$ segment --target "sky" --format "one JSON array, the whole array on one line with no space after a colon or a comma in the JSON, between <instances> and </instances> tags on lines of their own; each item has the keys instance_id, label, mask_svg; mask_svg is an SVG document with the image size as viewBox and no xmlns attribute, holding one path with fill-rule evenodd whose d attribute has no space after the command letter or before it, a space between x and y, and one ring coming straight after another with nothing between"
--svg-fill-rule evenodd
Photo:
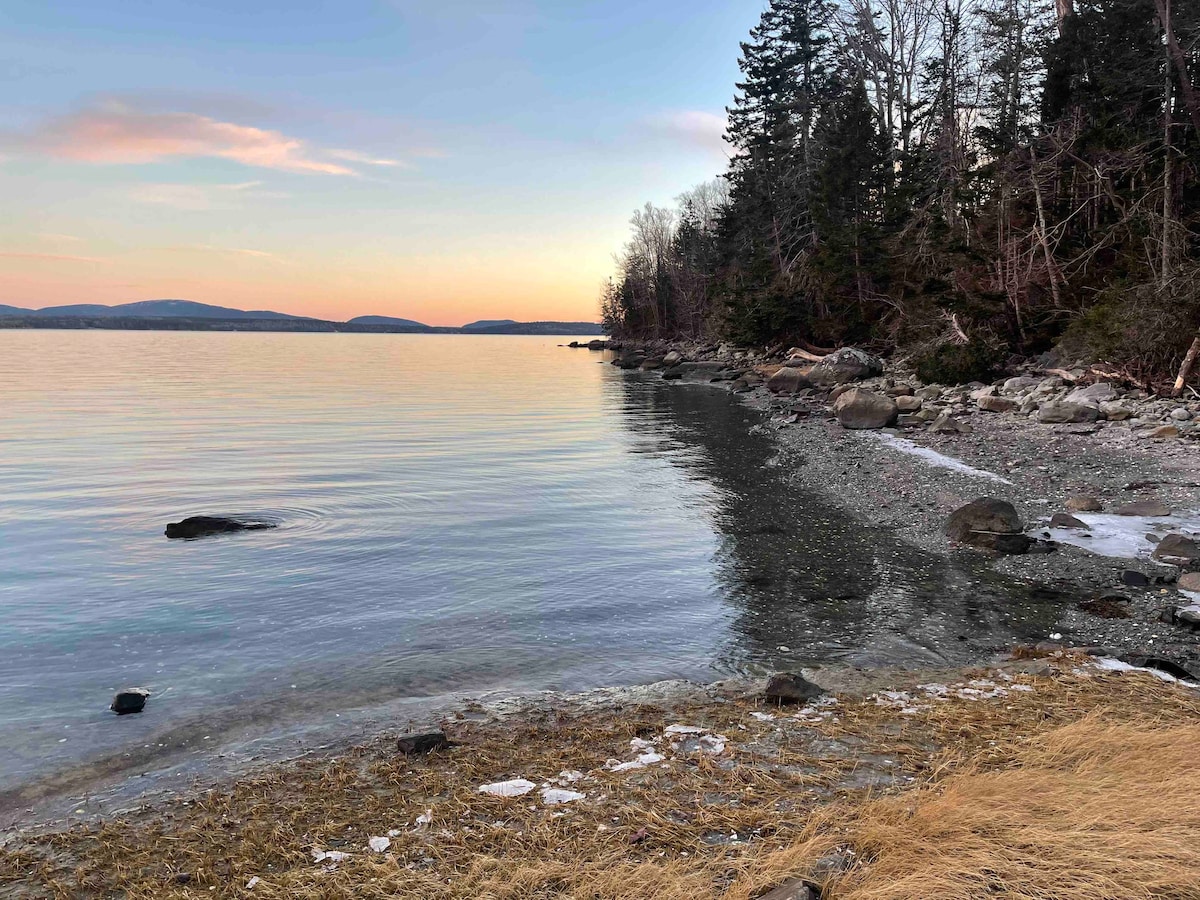
<instances>
[{"instance_id":1,"label":"sky","mask_svg":"<svg viewBox=\"0 0 1200 900\"><path fill-rule=\"evenodd\" d=\"M728 153L720 137L736 80L739 45L763 10L759 0L82 0L0 0L0 304L24 307L178 298L246 309L268 309L339 320L367 314L400 316L442 326L486 318L597 321L599 292L634 209L648 201L667 206L684 190L723 171Z\"/></svg>"}]
</instances>

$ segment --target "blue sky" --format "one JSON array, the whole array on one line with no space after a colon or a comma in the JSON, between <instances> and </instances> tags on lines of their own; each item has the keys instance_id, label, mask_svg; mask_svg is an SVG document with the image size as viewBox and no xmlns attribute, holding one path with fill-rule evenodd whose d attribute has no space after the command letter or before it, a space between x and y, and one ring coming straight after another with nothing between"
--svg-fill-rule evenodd
<instances>
[{"instance_id":1,"label":"blue sky","mask_svg":"<svg viewBox=\"0 0 1200 900\"><path fill-rule=\"evenodd\" d=\"M337 318L381 312L447 325L482 317L595 319L597 292L633 209L647 200L662 203L725 167L720 127L736 81L738 45L762 11L758 2L475 0L345 0L339 3L5 0L0 8L0 182L9 214L0 226L0 303L29 306L173 296L243 307L267 307Z\"/></svg>"}]
</instances>

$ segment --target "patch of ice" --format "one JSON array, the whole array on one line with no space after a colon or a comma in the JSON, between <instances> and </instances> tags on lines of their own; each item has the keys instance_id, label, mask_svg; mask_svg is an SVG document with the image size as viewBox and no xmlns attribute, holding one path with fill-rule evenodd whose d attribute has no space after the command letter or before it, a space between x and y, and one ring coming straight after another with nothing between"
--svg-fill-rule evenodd
<instances>
[{"instance_id":1,"label":"patch of ice","mask_svg":"<svg viewBox=\"0 0 1200 900\"><path fill-rule=\"evenodd\" d=\"M339 863L349 858L351 854L340 851L325 851L314 848L311 850L314 863L330 862L328 863Z\"/></svg>"},{"instance_id":2,"label":"patch of ice","mask_svg":"<svg viewBox=\"0 0 1200 900\"><path fill-rule=\"evenodd\" d=\"M1092 660L1092 666L1104 671L1119 672L1140 672L1149 674L1165 682L1186 684L1170 674L1156 669L1141 667L1137 667L1114 658L1100 657Z\"/></svg>"},{"instance_id":3,"label":"patch of ice","mask_svg":"<svg viewBox=\"0 0 1200 900\"><path fill-rule=\"evenodd\" d=\"M665 759L663 755L653 752L648 752L640 755L634 760L622 763L614 760L609 761L608 768L613 772L624 772L644 768L650 765L661 761Z\"/></svg>"},{"instance_id":4,"label":"patch of ice","mask_svg":"<svg viewBox=\"0 0 1200 900\"><path fill-rule=\"evenodd\" d=\"M701 727L678 724L673 724L664 729L664 735L690 735L703 734L707 733L707 729Z\"/></svg>"},{"instance_id":5,"label":"patch of ice","mask_svg":"<svg viewBox=\"0 0 1200 900\"><path fill-rule=\"evenodd\" d=\"M248 880L246 885L246 889L251 890L255 888L261 882L261 878L259 876L255 876Z\"/></svg>"},{"instance_id":6,"label":"patch of ice","mask_svg":"<svg viewBox=\"0 0 1200 900\"><path fill-rule=\"evenodd\" d=\"M699 737L699 748L701 752L717 755L723 754L726 748L727 740L725 736L717 734L707 734Z\"/></svg>"},{"instance_id":7,"label":"patch of ice","mask_svg":"<svg viewBox=\"0 0 1200 900\"><path fill-rule=\"evenodd\" d=\"M425 813L417 817L414 823L418 826L423 826L432 824L433 820L433 813L432 809L427 809Z\"/></svg>"},{"instance_id":8,"label":"patch of ice","mask_svg":"<svg viewBox=\"0 0 1200 900\"><path fill-rule=\"evenodd\" d=\"M768 713L756 712L751 712L752 717L760 721L767 722L771 722L775 721L776 717Z\"/></svg>"},{"instance_id":9,"label":"patch of ice","mask_svg":"<svg viewBox=\"0 0 1200 900\"><path fill-rule=\"evenodd\" d=\"M548 805L558 805L573 802L584 799L587 795L577 792L563 789L551 788L547 787L542 789L541 794L544 802Z\"/></svg>"},{"instance_id":10,"label":"patch of ice","mask_svg":"<svg viewBox=\"0 0 1200 900\"><path fill-rule=\"evenodd\" d=\"M1034 693L1036 689L1032 686L1024 684L1015 684L1010 686L1009 690L1012 691Z\"/></svg>"},{"instance_id":11,"label":"patch of ice","mask_svg":"<svg viewBox=\"0 0 1200 900\"><path fill-rule=\"evenodd\" d=\"M1162 534L1170 532L1200 533L1200 513L1191 512L1162 517L1124 516L1108 513L1072 513L1075 517L1086 523L1091 530L1055 528L1048 529L1052 539L1057 542L1081 548L1100 556L1127 559L1150 558L1156 546L1146 536L1153 531Z\"/></svg>"},{"instance_id":12,"label":"patch of ice","mask_svg":"<svg viewBox=\"0 0 1200 900\"><path fill-rule=\"evenodd\" d=\"M371 837L368 842L368 846L370 850L376 853L382 853L387 851L391 844L391 840L387 837L379 836L381 837Z\"/></svg>"},{"instance_id":13,"label":"patch of ice","mask_svg":"<svg viewBox=\"0 0 1200 900\"><path fill-rule=\"evenodd\" d=\"M645 751L654 749L655 745L654 741L647 740L634 737L630 742L631 749L635 751Z\"/></svg>"},{"instance_id":14,"label":"patch of ice","mask_svg":"<svg viewBox=\"0 0 1200 900\"><path fill-rule=\"evenodd\" d=\"M869 432L873 437L895 450L901 453L918 457L935 467L945 469L1011 486L1012 482L994 473L975 468L957 459L947 456L929 448L923 447L909 440L881 432Z\"/></svg>"},{"instance_id":15,"label":"patch of ice","mask_svg":"<svg viewBox=\"0 0 1200 900\"><path fill-rule=\"evenodd\" d=\"M584 780L585 774L577 770L563 770L554 778L550 780L554 783L561 784L572 784Z\"/></svg>"},{"instance_id":16,"label":"patch of ice","mask_svg":"<svg viewBox=\"0 0 1200 900\"><path fill-rule=\"evenodd\" d=\"M478 788L479 792L501 797L516 797L524 795L535 789L535 784L525 779L514 779L512 780L484 785Z\"/></svg>"}]
</instances>

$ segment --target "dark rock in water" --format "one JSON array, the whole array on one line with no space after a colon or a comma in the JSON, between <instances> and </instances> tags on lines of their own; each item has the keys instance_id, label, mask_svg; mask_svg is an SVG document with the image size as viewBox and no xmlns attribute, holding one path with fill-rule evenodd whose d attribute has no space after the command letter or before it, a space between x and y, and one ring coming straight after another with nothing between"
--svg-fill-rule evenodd
<instances>
[{"instance_id":1,"label":"dark rock in water","mask_svg":"<svg viewBox=\"0 0 1200 900\"><path fill-rule=\"evenodd\" d=\"M246 521L224 517L194 516L166 526L165 535L171 539L192 539L220 534L224 534L255 530L263 530L277 527L270 523Z\"/></svg>"},{"instance_id":2,"label":"dark rock in water","mask_svg":"<svg viewBox=\"0 0 1200 900\"><path fill-rule=\"evenodd\" d=\"M883 374L883 362L878 358L857 348L843 348L819 361L810 371L809 376L813 383L828 386L862 380Z\"/></svg>"},{"instance_id":3,"label":"dark rock in water","mask_svg":"<svg viewBox=\"0 0 1200 900\"><path fill-rule=\"evenodd\" d=\"M120 715L132 714L142 712L151 693L148 689L141 688L130 688L118 692L114 697L110 705L110 710Z\"/></svg>"},{"instance_id":4,"label":"dark rock in water","mask_svg":"<svg viewBox=\"0 0 1200 900\"><path fill-rule=\"evenodd\" d=\"M1151 517L1165 517L1170 515L1172 511L1159 500L1146 500L1136 501L1119 507L1116 511L1117 515L1126 516Z\"/></svg>"},{"instance_id":5,"label":"dark rock in water","mask_svg":"<svg viewBox=\"0 0 1200 900\"><path fill-rule=\"evenodd\" d=\"M1159 561L1174 565L1189 565L1200 561L1200 542L1193 538L1182 534L1168 534L1159 543L1153 553L1153 558Z\"/></svg>"},{"instance_id":6,"label":"dark rock in water","mask_svg":"<svg viewBox=\"0 0 1200 900\"><path fill-rule=\"evenodd\" d=\"M682 370L676 369L664 371L661 377L665 380L681 380L684 374Z\"/></svg>"},{"instance_id":7,"label":"dark rock in water","mask_svg":"<svg viewBox=\"0 0 1200 900\"><path fill-rule=\"evenodd\" d=\"M1025 554L1035 541L1024 533L1023 523L1012 504L996 498L980 498L954 512L951 516L946 528L946 534L953 541L983 549L1006 554Z\"/></svg>"},{"instance_id":8,"label":"dark rock in water","mask_svg":"<svg viewBox=\"0 0 1200 900\"><path fill-rule=\"evenodd\" d=\"M398 739L398 750L405 755L423 755L452 748L453 744L442 731L414 734L403 736Z\"/></svg>"},{"instance_id":9,"label":"dark rock in water","mask_svg":"<svg viewBox=\"0 0 1200 900\"><path fill-rule=\"evenodd\" d=\"M602 351L608 348L608 342L603 340L594 340L587 343L587 349L594 351Z\"/></svg>"},{"instance_id":10,"label":"dark rock in water","mask_svg":"<svg viewBox=\"0 0 1200 900\"><path fill-rule=\"evenodd\" d=\"M1051 517L1050 526L1058 528L1073 529L1090 530L1090 526L1085 522L1071 515L1063 513L1058 513Z\"/></svg>"},{"instance_id":11,"label":"dark rock in water","mask_svg":"<svg viewBox=\"0 0 1200 900\"><path fill-rule=\"evenodd\" d=\"M833 405L832 409L841 425L847 429L866 430L883 428L896 422L898 417L898 410L896 402L888 397L858 388L853 388L839 395Z\"/></svg>"},{"instance_id":12,"label":"dark rock in water","mask_svg":"<svg viewBox=\"0 0 1200 900\"><path fill-rule=\"evenodd\" d=\"M767 701L781 705L803 703L821 696L827 693L824 689L808 680L798 673L784 672L770 676L764 694Z\"/></svg>"},{"instance_id":13,"label":"dark rock in water","mask_svg":"<svg viewBox=\"0 0 1200 900\"><path fill-rule=\"evenodd\" d=\"M1133 570L1124 570L1121 575L1122 583L1128 586L1135 587L1148 587L1150 584L1150 578L1143 573Z\"/></svg>"}]
</instances>

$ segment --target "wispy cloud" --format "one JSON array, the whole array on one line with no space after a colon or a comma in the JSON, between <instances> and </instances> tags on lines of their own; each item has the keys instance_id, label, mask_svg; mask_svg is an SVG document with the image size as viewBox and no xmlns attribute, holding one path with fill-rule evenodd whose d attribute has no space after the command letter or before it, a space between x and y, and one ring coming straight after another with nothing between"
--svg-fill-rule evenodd
<instances>
[{"instance_id":1,"label":"wispy cloud","mask_svg":"<svg viewBox=\"0 0 1200 900\"><path fill-rule=\"evenodd\" d=\"M145 164L176 158L217 158L231 160L247 166L294 173L346 176L357 174L352 168L329 159L306 142L274 130L220 120L193 112L144 112L118 101L111 101L46 120L26 134L11 136L4 142L17 151L44 153L56 158L96 164Z\"/></svg>"},{"instance_id":2,"label":"wispy cloud","mask_svg":"<svg viewBox=\"0 0 1200 900\"><path fill-rule=\"evenodd\" d=\"M74 235L58 233L51 233L43 232L34 234L33 237L43 241L54 243L81 243L84 239Z\"/></svg>"},{"instance_id":3,"label":"wispy cloud","mask_svg":"<svg viewBox=\"0 0 1200 900\"><path fill-rule=\"evenodd\" d=\"M402 160L376 157L358 151L345 149L335 149L327 152L328 156L344 161L358 164L385 167L394 167L411 168L411 164Z\"/></svg>"},{"instance_id":4,"label":"wispy cloud","mask_svg":"<svg viewBox=\"0 0 1200 900\"><path fill-rule=\"evenodd\" d=\"M727 115L691 110L667 112L650 118L643 123L652 132L679 142L727 155L727 151L724 136L728 123Z\"/></svg>"},{"instance_id":5,"label":"wispy cloud","mask_svg":"<svg viewBox=\"0 0 1200 900\"><path fill-rule=\"evenodd\" d=\"M130 201L150 205L163 206L185 211L202 211L237 208L252 200L285 199L291 195L282 192L262 190L262 182L252 181L228 184L149 183L132 186L124 195Z\"/></svg>"},{"instance_id":6,"label":"wispy cloud","mask_svg":"<svg viewBox=\"0 0 1200 900\"><path fill-rule=\"evenodd\" d=\"M186 252L209 253L251 257L251 258L275 261L282 261L276 254L265 251L247 248L234 248L222 247L205 244L190 244L192 245L174 246L165 249L175 252Z\"/></svg>"},{"instance_id":7,"label":"wispy cloud","mask_svg":"<svg viewBox=\"0 0 1200 900\"><path fill-rule=\"evenodd\" d=\"M83 256L42 253L18 252L0 252L0 258L52 262L67 262L80 263L103 264L106 260L99 258Z\"/></svg>"}]
</instances>

